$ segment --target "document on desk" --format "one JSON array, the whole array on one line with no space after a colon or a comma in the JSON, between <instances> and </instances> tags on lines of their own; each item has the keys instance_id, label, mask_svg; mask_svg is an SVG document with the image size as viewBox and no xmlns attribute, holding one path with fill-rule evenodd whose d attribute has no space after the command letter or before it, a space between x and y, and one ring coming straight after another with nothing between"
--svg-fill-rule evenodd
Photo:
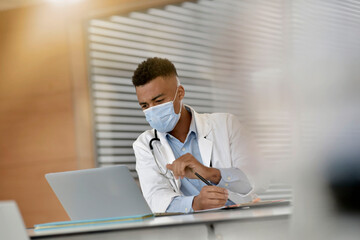
<instances>
[{"instance_id":1,"label":"document on desk","mask_svg":"<svg viewBox=\"0 0 360 240\"><path fill-rule=\"evenodd\" d=\"M216 208L195 211L195 213L206 212L218 210L238 209L245 208L260 207L265 206L284 205L288 205L292 202L291 201L283 199L278 199L280 200L272 200L264 201L258 200L260 201L255 201L238 204Z\"/></svg>"},{"instance_id":2,"label":"document on desk","mask_svg":"<svg viewBox=\"0 0 360 240\"><path fill-rule=\"evenodd\" d=\"M225 206L221 207L215 208L200 210L199 210L193 212L196 213L206 212L220 210L225 208L228 206Z\"/></svg>"},{"instance_id":3,"label":"document on desk","mask_svg":"<svg viewBox=\"0 0 360 240\"><path fill-rule=\"evenodd\" d=\"M239 204L227 206L222 209L232 209L237 208L254 207L267 206L282 205L288 205L292 202L291 201L283 199L279 199L281 200L276 200L260 201L262 200L255 202L251 202Z\"/></svg>"},{"instance_id":4,"label":"document on desk","mask_svg":"<svg viewBox=\"0 0 360 240\"><path fill-rule=\"evenodd\" d=\"M169 216L182 215L186 214L187 213L179 212L162 212L158 213L154 213L155 217Z\"/></svg>"},{"instance_id":5,"label":"document on desk","mask_svg":"<svg viewBox=\"0 0 360 240\"><path fill-rule=\"evenodd\" d=\"M153 214L149 214L147 215L141 215L125 217L114 218L96 219L86 220L72 221L54 222L50 223L40 224L34 226L34 230L35 232L40 231L47 231L59 229L80 227L93 226L112 224L120 223L124 223L140 221L147 219L153 218L154 216Z\"/></svg>"}]
</instances>

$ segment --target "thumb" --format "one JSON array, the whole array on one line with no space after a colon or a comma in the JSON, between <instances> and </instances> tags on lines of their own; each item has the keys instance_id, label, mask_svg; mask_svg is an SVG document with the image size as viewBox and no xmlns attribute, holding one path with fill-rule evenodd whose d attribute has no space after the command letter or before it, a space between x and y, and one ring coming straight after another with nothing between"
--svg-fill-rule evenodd
<instances>
[{"instance_id":1,"label":"thumb","mask_svg":"<svg viewBox=\"0 0 360 240\"><path fill-rule=\"evenodd\" d=\"M167 169L172 170L173 170L173 165L171 164L167 164L166 167Z\"/></svg>"}]
</instances>

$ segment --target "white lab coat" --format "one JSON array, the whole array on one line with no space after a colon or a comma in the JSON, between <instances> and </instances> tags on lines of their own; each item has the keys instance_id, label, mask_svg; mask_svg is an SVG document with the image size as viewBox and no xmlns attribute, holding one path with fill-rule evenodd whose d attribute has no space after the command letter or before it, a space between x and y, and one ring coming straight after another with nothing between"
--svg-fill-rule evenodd
<instances>
[{"instance_id":1,"label":"white lab coat","mask_svg":"<svg viewBox=\"0 0 360 240\"><path fill-rule=\"evenodd\" d=\"M248 143L243 133L243 130L237 118L231 114L224 113L200 114L192 110L195 121L198 134L198 144L203 163L205 166L209 167L211 162L213 168L229 168L233 167L241 169L247 176L253 189L255 184L251 175L253 165L250 152L248 149ZM181 196L180 186L181 184L180 180L172 179L171 180L161 175L149 146L149 142L154 136L154 130L148 130L141 134L133 144L133 147L136 158L136 168L143 194L148 204L153 212L165 212L174 197ZM160 153L154 152L164 170L167 163L172 163L175 159L173 152L166 139L166 134L158 132L158 136L160 140Z\"/></svg>"}]
</instances>

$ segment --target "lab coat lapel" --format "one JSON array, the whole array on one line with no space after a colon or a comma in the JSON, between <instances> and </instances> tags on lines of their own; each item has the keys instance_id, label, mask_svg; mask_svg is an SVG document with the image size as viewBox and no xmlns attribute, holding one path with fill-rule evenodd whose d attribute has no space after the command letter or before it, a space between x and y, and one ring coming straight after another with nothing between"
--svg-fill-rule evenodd
<instances>
[{"instance_id":1,"label":"lab coat lapel","mask_svg":"<svg viewBox=\"0 0 360 240\"><path fill-rule=\"evenodd\" d=\"M212 148L213 144L212 141L209 140L204 137L200 137L200 135L198 141L201 156L202 158L203 164L208 167L210 167L210 164L212 152Z\"/></svg>"},{"instance_id":2,"label":"lab coat lapel","mask_svg":"<svg viewBox=\"0 0 360 240\"><path fill-rule=\"evenodd\" d=\"M194 117L195 115L195 121L198 134L198 142L199 148L203 163L205 166L210 167L210 163L212 154L212 149L213 143L211 139L212 139L212 129L208 121L207 122L208 118L204 115L201 115L192 110L193 114Z\"/></svg>"}]
</instances>

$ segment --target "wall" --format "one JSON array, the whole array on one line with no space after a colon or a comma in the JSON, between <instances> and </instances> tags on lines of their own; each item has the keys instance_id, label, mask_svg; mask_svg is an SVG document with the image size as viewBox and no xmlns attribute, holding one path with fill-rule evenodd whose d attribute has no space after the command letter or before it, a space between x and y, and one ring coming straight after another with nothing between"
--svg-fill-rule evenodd
<instances>
[{"instance_id":1,"label":"wall","mask_svg":"<svg viewBox=\"0 0 360 240\"><path fill-rule=\"evenodd\" d=\"M0 12L0 200L15 199L19 206L27 227L31 227L35 224L53 221L68 220L68 217L45 180L44 174L49 172L66 171L94 167L91 116L90 111L87 80L86 49L83 32L86 19L95 16L104 16L115 13L178 2L174 1L154 0L150 1L110 0L102 1L98 0L84 1L71 5L44 4L4 11Z\"/></svg>"},{"instance_id":2,"label":"wall","mask_svg":"<svg viewBox=\"0 0 360 240\"><path fill-rule=\"evenodd\" d=\"M0 15L0 32L1 36L0 49L0 144L0 199L16 199L28 227L36 223L66 219L66 214L61 207L45 181L44 174L50 172L72 170L77 169L76 156L74 115L72 89L71 72L69 62L69 51L66 36L65 19L58 13L56 8L31 7L3 12Z\"/></svg>"}]
</instances>

